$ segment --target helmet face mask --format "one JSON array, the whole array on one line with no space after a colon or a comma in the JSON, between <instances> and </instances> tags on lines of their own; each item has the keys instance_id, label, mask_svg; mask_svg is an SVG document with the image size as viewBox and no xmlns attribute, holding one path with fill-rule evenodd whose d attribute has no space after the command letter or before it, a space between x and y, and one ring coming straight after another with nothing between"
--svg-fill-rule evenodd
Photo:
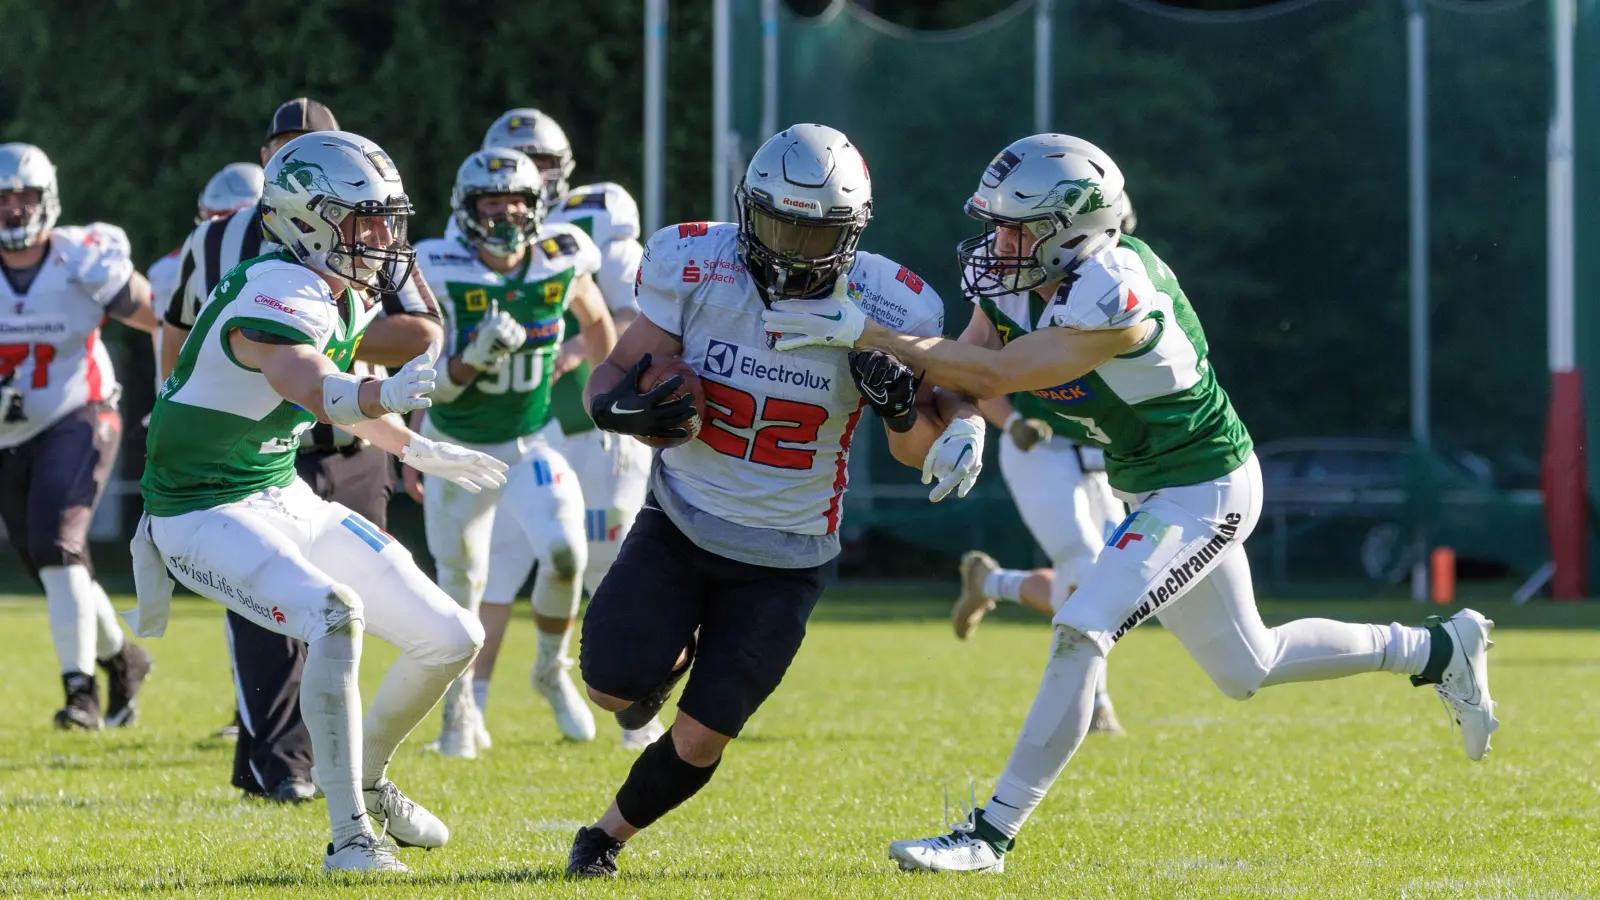
<instances>
[{"instance_id":1,"label":"helmet face mask","mask_svg":"<svg viewBox=\"0 0 1600 900\"><path fill-rule=\"evenodd\" d=\"M25 250L44 241L59 218L60 208L55 168L43 152L34 146L20 143L0 144L0 195L9 195L11 199L0 214L0 249L11 251Z\"/></svg>"},{"instance_id":2,"label":"helmet face mask","mask_svg":"<svg viewBox=\"0 0 1600 900\"><path fill-rule=\"evenodd\" d=\"M824 126L800 123L774 136L757 149L735 194L740 259L766 299L803 299L825 295L853 267L858 243L872 213L870 176L859 152L842 133Z\"/></svg>"},{"instance_id":3,"label":"helmet face mask","mask_svg":"<svg viewBox=\"0 0 1600 900\"><path fill-rule=\"evenodd\" d=\"M531 159L514 149L500 147L473 153L459 167L451 198L455 224L468 243L495 256L511 257L525 249L538 234L546 211L541 175Z\"/></svg>"},{"instance_id":4,"label":"helmet face mask","mask_svg":"<svg viewBox=\"0 0 1600 900\"><path fill-rule=\"evenodd\" d=\"M407 219L414 211L391 159L372 142L348 132L313 132L286 143L268 163L261 205L265 228L303 264L319 272L370 290L396 291L410 276L417 255L407 240Z\"/></svg>"},{"instance_id":5,"label":"helmet face mask","mask_svg":"<svg viewBox=\"0 0 1600 900\"><path fill-rule=\"evenodd\" d=\"M1054 243L1053 239L1062 231L1062 225L1054 215L1024 220L1006 220L986 213L969 202L966 213L986 224L985 232L958 243L957 252L963 275L963 290L971 296L991 297L1031 290L1052 280L1050 274L1039 253Z\"/></svg>"}]
</instances>

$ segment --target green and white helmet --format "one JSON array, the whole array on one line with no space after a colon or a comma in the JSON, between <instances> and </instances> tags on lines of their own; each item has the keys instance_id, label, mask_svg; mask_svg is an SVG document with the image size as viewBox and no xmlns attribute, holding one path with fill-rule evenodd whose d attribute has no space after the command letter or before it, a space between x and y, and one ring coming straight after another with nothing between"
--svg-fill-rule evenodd
<instances>
[{"instance_id":1,"label":"green and white helmet","mask_svg":"<svg viewBox=\"0 0 1600 900\"><path fill-rule=\"evenodd\" d=\"M285 143L267 163L261 203L264 227L305 266L364 287L387 291L397 290L408 280L416 255L407 238L407 219L415 211L405 193L399 172L388 155L372 141L347 131L325 131L306 134Z\"/></svg>"},{"instance_id":2,"label":"green and white helmet","mask_svg":"<svg viewBox=\"0 0 1600 900\"><path fill-rule=\"evenodd\" d=\"M997 155L984 172L978 188L965 204L966 214L987 224L984 233L960 242L957 253L963 268L964 290L971 296L994 296L1025 291L1063 277L1081 260L1117 241L1125 211L1123 174L1106 153L1087 141L1061 134L1040 134L1014 142ZM996 247L996 227L1020 227L1034 239L1030 254L1001 257Z\"/></svg>"},{"instance_id":3,"label":"green and white helmet","mask_svg":"<svg viewBox=\"0 0 1600 900\"><path fill-rule=\"evenodd\" d=\"M481 144L482 149L506 147L518 150L532 159L542 174L545 186L545 202L547 209L569 190L568 180L575 167L570 141L560 126L549 116L534 108L515 108L503 113L488 129Z\"/></svg>"},{"instance_id":4,"label":"green and white helmet","mask_svg":"<svg viewBox=\"0 0 1600 900\"><path fill-rule=\"evenodd\" d=\"M55 225L60 216L60 207L56 169L44 152L37 147L26 143L0 143L0 194L33 190L39 193L39 201L23 206L0 222L0 249L21 250L33 245Z\"/></svg>"},{"instance_id":5,"label":"green and white helmet","mask_svg":"<svg viewBox=\"0 0 1600 900\"><path fill-rule=\"evenodd\" d=\"M471 153L458 169L451 199L454 221L461 234L470 244L502 257L513 256L529 244L537 234L545 212L543 178L536 164L520 151L505 147L496 147ZM503 215L487 220L479 213L477 200L480 196L519 194L526 200L528 214L519 221Z\"/></svg>"}]
</instances>

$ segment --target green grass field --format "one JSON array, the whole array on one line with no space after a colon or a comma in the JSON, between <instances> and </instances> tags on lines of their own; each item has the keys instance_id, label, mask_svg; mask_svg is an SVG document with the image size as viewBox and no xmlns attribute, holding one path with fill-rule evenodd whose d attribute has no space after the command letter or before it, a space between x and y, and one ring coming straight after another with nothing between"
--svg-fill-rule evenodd
<instances>
[{"instance_id":1,"label":"green grass field","mask_svg":"<svg viewBox=\"0 0 1600 900\"><path fill-rule=\"evenodd\" d=\"M1595 773L1600 708L1600 609L1479 607L1501 622L1490 668L1503 726L1485 763L1467 762L1436 698L1395 675L1275 688L1244 704L1222 698L1167 633L1147 625L1122 642L1109 664L1114 695L1129 738L1089 738L997 876L915 876L898 873L885 856L888 841L942 830L942 788L964 797L971 778L986 797L1034 692L1048 646L1048 628L1011 610L962 646L950 636L939 588L831 591L785 684L745 731L707 791L636 839L622 857L623 877L604 883L567 883L561 876L573 830L602 811L631 763L608 719L593 745L564 744L525 680L532 660L531 627L520 614L490 700L495 747L475 763L439 759L416 748L437 726L431 719L396 758L395 780L453 826L452 844L436 852L402 851L413 875L392 885L328 879L319 870L327 823L321 803L286 809L243 800L225 784L232 746L207 737L229 717L232 700L217 606L180 600L168 636L148 643L158 662L137 728L93 735L55 733L49 723L60 692L42 601L14 597L0 603L0 653L7 675L0 718L0 894L20 896L813 897L1600 897L1600 776ZM1307 613L1411 622L1421 611L1407 603L1269 606L1269 619ZM364 659L363 688L370 693L394 651L373 640Z\"/></svg>"}]
</instances>

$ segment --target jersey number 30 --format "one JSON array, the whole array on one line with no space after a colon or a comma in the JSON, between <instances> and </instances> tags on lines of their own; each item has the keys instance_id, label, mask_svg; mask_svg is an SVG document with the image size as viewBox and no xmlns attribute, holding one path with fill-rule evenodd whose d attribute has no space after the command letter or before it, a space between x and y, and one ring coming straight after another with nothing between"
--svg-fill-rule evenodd
<instances>
[{"instance_id":1,"label":"jersey number 30","mask_svg":"<svg viewBox=\"0 0 1600 900\"><path fill-rule=\"evenodd\" d=\"M817 440L820 429L829 417L828 411L820 406L774 397L767 397L761 405L761 424L756 426L757 401L754 395L708 379L701 379L706 397L707 422L698 437L719 453L770 467L798 470L810 470L816 450L782 445L812 443ZM757 427L753 440L745 438L728 429L746 429Z\"/></svg>"}]
</instances>

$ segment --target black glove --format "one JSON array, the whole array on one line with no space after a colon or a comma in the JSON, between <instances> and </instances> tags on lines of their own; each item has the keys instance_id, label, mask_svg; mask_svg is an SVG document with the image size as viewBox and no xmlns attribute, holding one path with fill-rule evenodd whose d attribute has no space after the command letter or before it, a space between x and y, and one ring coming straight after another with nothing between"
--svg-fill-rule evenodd
<instances>
[{"instance_id":1,"label":"black glove","mask_svg":"<svg viewBox=\"0 0 1600 900\"><path fill-rule=\"evenodd\" d=\"M638 388L639 379L652 363L652 356L646 353L612 390L594 396L589 412L597 427L610 432L656 438L687 438L689 434L682 424L695 414L693 399L689 394L668 400L683 384L683 377L675 375L661 382L648 391L641 393Z\"/></svg>"},{"instance_id":2,"label":"black glove","mask_svg":"<svg viewBox=\"0 0 1600 900\"><path fill-rule=\"evenodd\" d=\"M915 400L922 378L892 355L877 350L863 351L851 350L848 355L852 378L858 389L891 430L902 433L911 430L917 419Z\"/></svg>"}]
</instances>

